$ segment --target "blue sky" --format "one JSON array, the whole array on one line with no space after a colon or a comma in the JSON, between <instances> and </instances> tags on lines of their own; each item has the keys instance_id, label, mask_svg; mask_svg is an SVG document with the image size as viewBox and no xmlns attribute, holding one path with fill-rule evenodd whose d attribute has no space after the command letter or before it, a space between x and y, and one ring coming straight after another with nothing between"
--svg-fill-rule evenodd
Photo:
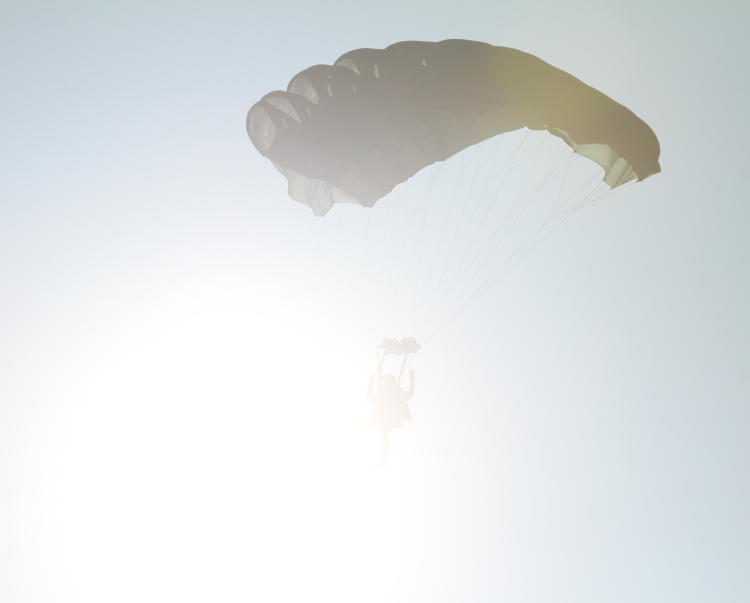
<instances>
[{"instance_id":1,"label":"blue sky","mask_svg":"<svg viewBox=\"0 0 750 603\"><path fill-rule=\"evenodd\" d=\"M21 2L5 4L0 51L3 175L0 181L0 493L0 598L6 601L298 600L302 597L340 601L747 601L749 359L748 206L745 186L748 78L745 6L739 2L693 3L535 2L389 3L149 3ZM375 441L355 428L368 409L363 395L374 358L382 315L379 298L360 276L361 235L378 236L351 207L323 222L286 196L283 178L254 150L243 128L248 107L302 69L358 47L380 47L405 39L441 40L455 36L520 48L570 72L637 112L660 136L662 173L605 197L577 213L425 346L417 359L413 425L395 434L387 471L374 469ZM387 260L408 276L423 268L408 254ZM398 204L384 205L379 219L401 219ZM393 195L418 201L418 186Z\"/></svg>"}]
</instances>

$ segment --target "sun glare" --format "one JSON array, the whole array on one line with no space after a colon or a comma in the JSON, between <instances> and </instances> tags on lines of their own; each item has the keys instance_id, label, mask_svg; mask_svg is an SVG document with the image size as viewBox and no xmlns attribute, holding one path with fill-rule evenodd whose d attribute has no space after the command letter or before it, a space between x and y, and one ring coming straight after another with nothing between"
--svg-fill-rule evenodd
<instances>
[{"instance_id":1,"label":"sun glare","mask_svg":"<svg viewBox=\"0 0 750 603\"><path fill-rule=\"evenodd\" d=\"M397 468L376 469L376 440L357 429L367 407L364 397L368 364L350 351L358 346L344 332L335 334L302 311L296 314L274 308L274 297L215 280L207 294L202 275L185 281L182 300L167 296L119 308L90 329L68 357L64 412L50 432L48 519L49 559L66 559L56 578L84 600L119 577L128 566L133 585L122 584L121 600L131 600L143 587L190 602L215 597L228 576L247 576L247 592L264 601L303 599L313 582L335 586L331 600L368 600L368 593L354 593L371 569L394 557L391 533L403 523L404 511L396 502L405 477ZM181 574L185 567L203 567L203 573L186 579ZM105 325L118 325L116 332L101 329ZM408 546L396 555L394 563L408 552Z\"/></svg>"}]
</instances>

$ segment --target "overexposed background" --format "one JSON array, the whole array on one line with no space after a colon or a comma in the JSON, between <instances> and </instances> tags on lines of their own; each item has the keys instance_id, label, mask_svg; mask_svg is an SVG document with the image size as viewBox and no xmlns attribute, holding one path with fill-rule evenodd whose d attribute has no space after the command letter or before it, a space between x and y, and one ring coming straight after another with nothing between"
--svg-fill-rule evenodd
<instances>
[{"instance_id":1,"label":"overexposed background","mask_svg":"<svg viewBox=\"0 0 750 603\"><path fill-rule=\"evenodd\" d=\"M0 42L0 161L0 600L11 603L128 601L537 602L747 601L750 597L748 438L750 307L747 191L748 10L742 2L486 2L276 3L226 2L29 2L3 2ZM361 278L379 240L360 207L335 208L324 221L286 197L283 178L254 150L243 128L251 104L309 65L331 62L347 50L411 39L438 40L455 36L520 48L559 66L629 107L650 124L661 140L663 173L610 195L580 211L430 340L417 357L413 425L392 434L389 467L376 469L376 435L356 431L368 409L364 394L379 337L421 334L380 310L386 293ZM379 264L419 275L413 255L393 253ZM372 211L397 212L399 191Z\"/></svg>"}]
</instances>

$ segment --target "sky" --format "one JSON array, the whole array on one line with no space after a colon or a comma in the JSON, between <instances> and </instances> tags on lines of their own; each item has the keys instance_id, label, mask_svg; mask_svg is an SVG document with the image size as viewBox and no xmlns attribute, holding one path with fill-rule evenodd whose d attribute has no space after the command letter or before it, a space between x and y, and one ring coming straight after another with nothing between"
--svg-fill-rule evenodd
<instances>
[{"instance_id":1,"label":"sky","mask_svg":"<svg viewBox=\"0 0 750 603\"><path fill-rule=\"evenodd\" d=\"M4 2L0 36L0 162L0 599L9 603L178 600L191 601L537 602L746 601L750 598L750 505L749 218L744 178L748 155L747 7L742 2L383 2L372 6L337 2L30 2ZM635 111L660 137L662 173L615 191L580 210L506 272L507 254L492 255L482 266L494 285L464 304L456 271L446 273L447 303L428 316L406 295L443 270L430 254L472 245L471 229L456 228L449 248L427 235L428 253L409 251L414 227L431 232L453 222L448 213L420 224L416 217L429 187L429 169L370 210L338 206L323 220L287 197L284 178L252 147L243 124L250 105L309 65L329 63L350 49L459 37L522 49L562 68ZM389 464L376 468L377 434L357 429L369 409L365 394L381 337L418 336L413 423L392 433ZM469 153L446 163L436 181L443 211L478 159Z\"/></svg>"}]
</instances>

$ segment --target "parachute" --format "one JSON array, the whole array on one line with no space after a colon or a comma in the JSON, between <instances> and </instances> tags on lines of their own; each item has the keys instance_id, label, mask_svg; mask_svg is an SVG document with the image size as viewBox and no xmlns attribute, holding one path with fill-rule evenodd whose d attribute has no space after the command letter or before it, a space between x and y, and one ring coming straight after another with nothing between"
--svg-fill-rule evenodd
<instances>
[{"instance_id":1,"label":"parachute","mask_svg":"<svg viewBox=\"0 0 750 603\"><path fill-rule=\"evenodd\" d=\"M396 338L390 338L386 337L376 348L377 354L377 359L378 375L382 374L384 362L387 356L395 355L401 357L401 363L397 380L400 382L405 369L411 362L416 354L421 348L420 344L412 337L405 337L400 340Z\"/></svg>"},{"instance_id":2,"label":"parachute","mask_svg":"<svg viewBox=\"0 0 750 603\"><path fill-rule=\"evenodd\" d=\"M405 41L380 49L357 49L343 55L332 65L315 65L293 76L285 91L270 91L249 109L245 127L254 146L287 180L289 197L310 207L316 216L327 216L320 224L327 237L339 238L348 258L361 251L361 274L351 274L346 286L353 288L358 277L368 281L385 324L378 325L377 333L413 333L424 346L445 323L496 283L523 257L577 210L627 183L643 180L659 172L659 141L650 127L626 107L560 69L522 51L469 40L446 40L439 42ZM373 210L362 212L364 233L359 234L331 208L337 204L352 204ZM401 351L402 342L385 342L378 350L379 367L389 353L412 359L416 350ZM396 306L392 313L381 309L388 304Z\"/></svg>"},{"instance_id":3,"label":"parachute","mask_svg":"<svg viewBox=\"0 0 750 603\"><path fill-rule=\"evenodd\" d=\"M515 49L466 40L447 40L436 42L403 41L383 49L359 49L344 54L332 65L317 65L300 72L290 81L286 91L274 91L264 96L248 113L246 127L253 144L288 180L289 196L310 206L315 214L323 217L335 203L348 202L371 206L393 189L431 163L445 160L465 148L492 137L521 128L544 130L561 139L578 154L595 162L604 169L603 181L612 189L634 179L642 180L659 171L659 142L650 127L627 108L565 72L531 55Z\"/></svg>"}]
</instances>

